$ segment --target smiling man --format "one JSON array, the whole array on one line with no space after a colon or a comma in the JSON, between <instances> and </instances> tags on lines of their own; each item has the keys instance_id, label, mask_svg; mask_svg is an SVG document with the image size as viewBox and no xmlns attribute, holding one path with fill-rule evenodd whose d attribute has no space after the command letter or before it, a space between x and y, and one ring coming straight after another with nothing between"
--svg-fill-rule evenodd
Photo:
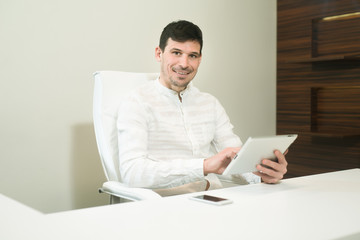
<instances>
[{"instance_id":1,"label":"smiling man","mask_svg":"<svg viewBox=\"0 0 360 240\"><path fill-rule=\"evenodd\" d=\"M175 91L179 93L185 89L190 82L195 76L201 61L200 44L197 40L192 40L184 42L178 42L171 39L168 39L166 47L163 50L160 46L156 48L156 56L157 60L161 63L160 82L166 87Z\"/></svg>"},{"instance_id":2,"label":"smiling man","mask_svg":"<svg viewBox=\"0 0 360 240\"><path fill-rule=\"evenodd\" d=\"M233 127L224 109L216 98L207 93L200 92L192 83L201 62L203 41L202 33L199 27L190 22L182 20L168 24L162 32L159 45L155 50L155 58L161 65L159 78L140 87L124 100L119 110L117 126L118 130L120 169L122 181L132 187L150 188L164 196L219 188L223 187L224 181L220 181L217 174L221 174L239 150L242 144L238 136L233 133ZM236 184L265 182L274 183L280 180L286 172L287 163L283 154L277 152L278 163L265 159L258 167L259 172L232 176L224 180Z\"/></svg>"}]
</instances>

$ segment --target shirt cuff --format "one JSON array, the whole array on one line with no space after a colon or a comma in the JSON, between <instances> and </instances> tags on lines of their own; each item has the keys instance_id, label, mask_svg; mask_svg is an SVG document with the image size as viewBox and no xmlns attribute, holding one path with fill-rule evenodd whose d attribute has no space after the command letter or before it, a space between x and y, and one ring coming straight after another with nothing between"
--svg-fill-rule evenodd
<instances>
[{"instance_id":1,"label":"shirt cuff","mask_svg":"<svg viewBox=\"0 0 360 240\"><path fill-rule=\"evenodd\" d=\"M173 175L184 175L180 178L174 178L173 181L169 182L167 187L175 187L186 184L202 180L204 180L204 169L203 171L204 159L202 158L200 159L189 159L185 161L180 161L181 165L177 166L179 170L179 172L175 171L172 172Z\"/></svg>"},{"instance_id":2,"label":"shirt cuff","mask_svg":"<svg viewBox=\"0 0 360 240\"><path fill-rule=\"evenodd\" d=\"M249 173L247 173L241 174L242 177L246 179L246 181L250 184L261 183L261 177L258 176L251 172Z\"/></svg>"}]
</instances>

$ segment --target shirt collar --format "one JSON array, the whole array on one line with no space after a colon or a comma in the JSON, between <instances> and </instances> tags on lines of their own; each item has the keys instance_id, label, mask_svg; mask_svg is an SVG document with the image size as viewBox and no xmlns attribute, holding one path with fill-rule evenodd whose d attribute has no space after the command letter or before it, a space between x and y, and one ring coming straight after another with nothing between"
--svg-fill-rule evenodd
<instances>
[{"instance_id":1,"label":"shirt collar","mask_svg":"<svg viewBox=\"0 0 360 240\"><path fill-rule=\"evenodd\" d=\"M175 91L166 87L160 83L160 79L159 76L156 80L156 87L160 92L161 93L168 96L178 96L178 93ZM186 88L182 91L180 93L182 97L188 94L192 91L193 87L193 83L191 81Z\"/></svg>"}]
</instances>

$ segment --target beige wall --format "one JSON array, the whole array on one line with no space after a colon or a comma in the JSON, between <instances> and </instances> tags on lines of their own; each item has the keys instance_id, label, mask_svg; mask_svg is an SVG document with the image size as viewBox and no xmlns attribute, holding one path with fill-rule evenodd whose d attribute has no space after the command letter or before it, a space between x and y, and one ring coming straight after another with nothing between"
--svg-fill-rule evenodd
<instances>
[{"instance_id":1,"label":"beige wall","mask_svg":"<svg viewBox=\"0 0 360 240\"><path fill-rule=\"evenodd\" d=\"M248 136L275 134L276 0L185 0L181 1L167 0L81 0L77 1L17 0L0 0L0 136L0 192L44 212L51 212L107 204L108 198L97 193L97 189L102 183L104 178L96 147L92 124L92 100L93 82L92 73L97 70L158 71L158 64L154 58L154 50L163 27L170 21L181 19L193 21L202 28L204 35L203 60L195 84L200 88L217 96L226 108L238 134L245 141Z\"/></svg>"}]
</instances>

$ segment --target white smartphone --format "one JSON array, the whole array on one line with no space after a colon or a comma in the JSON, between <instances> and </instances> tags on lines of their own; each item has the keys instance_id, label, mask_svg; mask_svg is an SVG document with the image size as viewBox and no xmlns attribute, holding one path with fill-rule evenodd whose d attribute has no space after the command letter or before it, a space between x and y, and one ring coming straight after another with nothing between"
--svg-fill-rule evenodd
<instances>
[{"instance_id":1,"label":"white smartphone","mask_svg":"<svg viewBox=\"0 0 360 240\"><path fill-rule=\"evenodd\" d=\"M222 205L231 204L233 202L232 200L218 197L209 195L199 195L197 196L193 196L189 198L192 200L198 201L202 202L215 205Z\"/></svg>"}]
</instances>

